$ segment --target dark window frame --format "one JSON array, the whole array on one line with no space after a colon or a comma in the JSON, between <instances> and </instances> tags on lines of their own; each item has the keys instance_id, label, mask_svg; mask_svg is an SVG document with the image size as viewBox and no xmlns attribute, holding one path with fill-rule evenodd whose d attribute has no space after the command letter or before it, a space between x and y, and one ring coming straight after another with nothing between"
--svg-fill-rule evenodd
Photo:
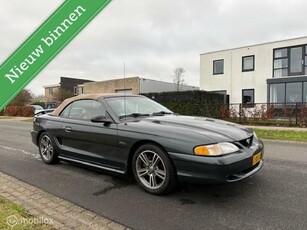
<instances>
[{"instance_id":1,"label":"dark window frame","mask_svg":"<svg viewBox=\"0 0 307 230\"><path fill-rule=\"evenodd\" d=\"M255 106L255 89L253 88L249 88L251 89L242 89L242 107L246 108L250 108ZM253 100L250 104L244 103L244 92L247 91L252 91L253 93Z\"/></svg>"},{"instance_id":2,"label":"dark window frame","mask_svg":"<svg viewBox=\"0 0 307 230\"><path fill-rule=\"evenodd\" d=\"M286 69L287 71L287 76L280 76L283 77L289 77L302 76L299 74L300 75L291 74L290 69L291 68L290 65L291 60L290 59L290 52L291 48L301 47L302 49L302 59L304 62L304 65L302 62L302 75L307 75L307 71L304 70L307 69L307 63L303 60L305 60L305 57L307 57L307 44L300 44L298 45L289 46L285 47L281 47L273 49L273 54L272 73L272 77L275 78L274 73L275 70ZM274 64L275 60L280 60L282 59L287 59L287 67L285 68L274 68ZM275 57L275 52L276 50L280 50L282 49L286 49L287 51L287 55L284 57ZM281 78L279 77L278 77L276 78Z\"/></svg>"},{"instance_id":3,"label":"dark window frame","mask_svg":"<svg viewBox=\"0 0 307 230\"><path fill-rule=\"evenodd\" d=\"M78 95L78 87L76 86L74 86L74 90L73 88L74 94L75 96Z\"/></svg>"},{"instance_id":4,"label":"dark window frame","mask_svg":"<svg viewBox=\"0 0 307 230\"><path fill-rule=\"evenodd\" d=\"M302 94L303 100L302 101L303 103L307 103L307 99L306 97L306 101L304 97L306 92L307 92L307 82L302 82L303 87L302 90Z\"/></svg>"},{"instance_id":5,"label":"dark window frame","mask_svg":"<svg viewBox=\"0 0 307 230\"><path fill-rule=\"evenodd\" d=\"M213 71L213 75L220 75L224 74L224 59L219 59L217 60L213 60ZM222 72L215 72L215 68L214 67L215 67L215 63L220 62L221 62L222 60L223 66Z\"/></svg>"},{"instance_id":6,"label":"dark window frame","mask_svg":"<svg viewBox=\"0 0 307 230\"><path fill-rule=\"evenodd\" d=\"M249 55L247 56L243 56L242 59L242 72L248 72L255 71L255 55ZM247 58L253 58L253 68L249 69L245 69L244 66L244 59Z\"/></svg>"},{"instance_id":7,"label":"dark window frame","mask_svg":"<svg viewBox=\"0 0 307 230\"><path fill-rule=\"evenodd\" d=\"M303 93L304 87L303 89L304 85L304 82L288 82L286 83L285 84L285 102L286 104L301 103L303 102L303 95L304 91ZM289 84L301 84L300 89L301 87L301 94L300 101L294 102L296 101L288 102L287 101L288 90L287 85Z\"/></svg>"},{"instance_id":8,"label":"dark window frame","mask_svg":"<svg viewBox=\"0 0 307 230\"><path fill-rule=\"evenodd\" d=\"M305 83L307 83L306 81L295 81L293 82L288 82L272 83L268 84L268 102L270 103L274 103L276 102L271 102L270 93L271 95L271 85L279 84L283 84L284 90L285 92L283 96L284 98L283 103L276 103L279 104L292 104L291 102L287 102L287 84L296 83L301 83L301 88L302 92L301 99L302 102L292 102L295 103L305 103L304 100L304 92L305 88L304 87Z\"/></svg>"}]
</instances>

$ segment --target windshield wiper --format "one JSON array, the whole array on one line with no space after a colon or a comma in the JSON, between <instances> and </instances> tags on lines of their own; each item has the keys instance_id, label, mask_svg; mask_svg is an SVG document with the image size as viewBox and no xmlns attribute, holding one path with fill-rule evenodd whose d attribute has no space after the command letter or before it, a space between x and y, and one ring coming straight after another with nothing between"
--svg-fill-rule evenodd
<instances>
[{"instance_id":1,"label":"windshield wiper","mask_svg":"<svg viewBox=\"0 0 307 230\"><path fill-rule=\"evenodd\" d=\"M161 116L170 114L174 114L172 112L161 111L159 112L155 112L151 114L154 116Z\"/></svg>"},{"instance_id":2,"label":"windshield wiper","mask_svg":"<svg viewBox=\"0 0 307 230\"><path fill-rule=\"evenodd\" d=\"M133 117L134 118L142 116L149 116L149 114L135 113L130 113L132 114L128 114L119 116L120 119L127 117Z\"/></svg>"}]
</instances>

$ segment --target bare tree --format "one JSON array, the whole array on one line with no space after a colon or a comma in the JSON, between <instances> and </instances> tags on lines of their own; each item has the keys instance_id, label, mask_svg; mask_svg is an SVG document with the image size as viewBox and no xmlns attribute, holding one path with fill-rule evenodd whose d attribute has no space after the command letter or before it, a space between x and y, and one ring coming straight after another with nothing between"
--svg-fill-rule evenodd
<instances>
[{"instance_id":1,"label":"bare tree","mask_svg":"<svg viewBox=\"0 0 307 230\"><path fill-rule=\"evenodd\" d=\"M38 102L45 102L45 97L42 93L41 95L32 95L33 101L33 103Z\"/></svg>"},{"instance_id":2,"label":"bare tree","mask_svg":"<svg viewBox=\"0 0 307 230\"><path fill-rule=\"evenodd\" d=\"M183 79L185 71L184 68L175 68L174 70L174 74L172 75L173 83L177 84L176 85L176 90L179 91L181 90L182 85L184 82L184 77Z\"/></svg>"},{"instance_id":3,"label":"bare tree","mask_svg":"<svg viewBox=\"0 0 307 230\"><path fill-rule=\"evenodd\" d=\"M31 103L32 99L31 93L30 91L25 89L26 90L22 90L10 103L9 106L22 106L29 105Z\"/></svg>"},{"instance_id":4,"label":"bare tree","mask_svg":"<svg viewBox=\"0 0 307 230\"><path fill-rule=\"evenodd\" d=\"M62 90L58 90L60 91L54 95L54 99L58 102L61 102L68 98L72 97L74 96L73 92L70 91L65 89L60 89Z\"/></svg>"}]
</instances>

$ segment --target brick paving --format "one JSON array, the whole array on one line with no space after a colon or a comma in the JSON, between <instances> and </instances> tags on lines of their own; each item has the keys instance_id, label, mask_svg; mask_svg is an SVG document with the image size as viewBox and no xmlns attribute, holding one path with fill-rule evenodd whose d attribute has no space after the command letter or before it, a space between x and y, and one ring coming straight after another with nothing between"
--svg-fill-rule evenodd
<instances>
[{"instance_id":1,"label":"brick paving","mask_svg":"<svg viewBox=\"0 0 307 230\"><path fill-rule=\"evenodd\" d=\"M108 230L128 230L128 228L76 205L72 203L52 195L44 191L19 180L15 178L0 172L0 196L11 202L22 205L29 214L37 218L51 220L52 226L57 229L67 229Z\"/></svg>"}]
</instances>

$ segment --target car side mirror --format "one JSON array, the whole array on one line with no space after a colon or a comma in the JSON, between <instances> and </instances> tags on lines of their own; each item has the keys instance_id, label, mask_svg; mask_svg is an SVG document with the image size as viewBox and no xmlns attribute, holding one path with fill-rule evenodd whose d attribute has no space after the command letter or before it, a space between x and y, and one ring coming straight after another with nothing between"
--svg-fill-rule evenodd
<instances>
[{"instance_id":1,"label":"car side mirror","mask_svg":"<svg viewBox=\"0 0 307 230\"><path fill-rule=\"evenodd\" d=\"M112 123L112 120L108 118L106 118L106 117L102 115L97 115L99 116L95 116L91 118L91 122L96 123L103 123L107 124L108 123Z\"/></svg>"}]
</instances>

